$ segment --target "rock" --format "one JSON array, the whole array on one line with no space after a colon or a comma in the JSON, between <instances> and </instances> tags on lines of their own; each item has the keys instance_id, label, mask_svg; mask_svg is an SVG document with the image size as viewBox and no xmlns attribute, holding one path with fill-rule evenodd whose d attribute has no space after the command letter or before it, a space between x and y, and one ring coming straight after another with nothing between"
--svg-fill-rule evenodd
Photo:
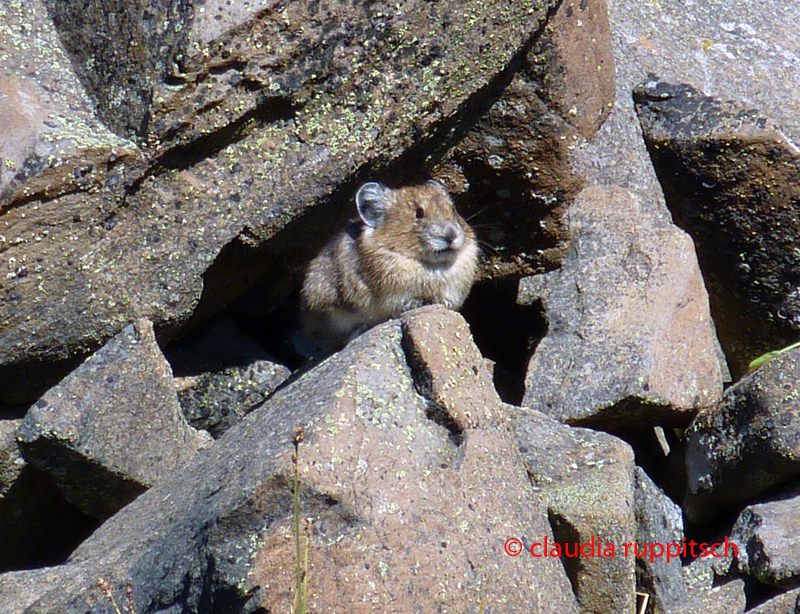
<instances>
[{"instance_id":1,"label":"rock","mask_svg":"<svg viewBox=\"0 0 800 614\"><path fill-rule=\"evenodd\" d=\"M742 375L750 361L767 351L778 349L795 340L800 326L800 293L796 273L800 260L800 150L763 112L706 96L690 86L652 82L635 91L637 109L654 165L677 223L694 237L700 263L709 286L712 308L722 341L736 374ZM771 240L763 240L766 232Z\"/></svg>"},{"instance_id":2,"label":"rock","mask_svg":"<svg viewBox=\"0 0 800 614\"><path fill-rule=\"evenodd\" d=\"M797 589L784 593L765 602L750 611L750 614L796 614L800 613L800 607L798 603L798 598L800 598L800 589Z\"/></svg>"},{"instance_id":3,"label":"rock","mask_svg":"<svg viewBox=\"0 0 800 614\"><path fill-rule=\"evenodd\" d=\"M797 586L800 582L800 555L797 550L800 545L800 523L798 519L800 508L800 498L795 489L795 493L789 493L788 497L748 506L739 515L731 532L731 540L736 544L738 555L736 563L740 571L757 579L762 583L785 587Z\"/></svg>"},{"instance_id":4,"label":"rock","mask_svg":"<svg viewBox=\"0 0 800 614\"><path fill-rule=\"evenodd\" d=\"M109 520L74 552L62 577L51 581L29 611L98 614L108 609L108 593L96 583L101 577L121 604L130 586L135 612L290 610L297 572L293 483L299 479L301 552L307 552L306 589L308 611L332 611L344 607L350 612L447 608L462 611L484 608L499 612L578 612L561 560L505 556L497 547L513 536L526 543L551 534L542 504L532 490L501 407L488 407L465 426L461 439L428 415L434 401L418 394L427 383L415 381L415 372L431 372L434 381L452 381L452 376L481 363L451 361L462 354L452 348L443 378L427 356L436 356L443 341L475 357L469 337L457 337L465 328L458 315L430 308L407 316L415 339L404 343L400 322L392 321L371 330L281 390L237 424L181 472L162 480ZM463 382L461 395L439 397L447 414L467 416L468 396L482 393ZM413 370L402 347L421 347Z\"/></svg>"},{"instance_id":5,"label":"rock","mask_svg":"<svg viewBox=\"0 0 800 614\"><path fill-rule=\"evenodd\" d=\"M561 270L521 281L518 302L527 306L541 299L548 323L548 332L536 348L528 366L524 404L566 423L635 430L658 423L686 424L698 410L718 399L722 389L722 373L705 291L689 237L645 211L632 193L617 188L590 188L583 191L569 210L571 244Z\"/></svg>"},{"instance_id":6,"label":"rock","mask_svg":"<svg viewBox=\"0 0 800 614\"><path fill-rule=\"evenodd\" d=\"M645 544L683 544L683 522L681 509L666 496L638 465L635 469L636 483L635 496L636 540L643 552ZM649 594L652 614L665 614L682 612L689 600L684 582L681 558L672 558L669 562L663 555L651 561L649 557L636 557L637 591ZM673 553L681 547L671 549Z\"/></svg>"},{"instance_id":7,"label":"rock","mask_svg":"<svg viewBox=\"0 0 800 614\"><path fill-rule=\"evenodd\" d=\"M615 95L615 58L606 0L569 0L562 3L550 21L543 37L537 41L529 57L526 72L535 79L540 96L547 106L566 122L577 129L581 136L586 139L594 137L610 113Z\"/></svg>"},{"instance_id":8,"label":"rock","mask_svg":"<svg viewBox=\"0 0 800 614\"><path fill-rule=\"evenodd\" d=\"M556 268L562 259L566 237L562 218L566 207L582 186L582 170L571 163L570 151L582 138L591 138L609 113L614 96L614 62L605 0L561 3L500 98L448 153L436 172L454 192L462 193L459 204L470 214L474 210L479 232L483 221L489 223L484 238L494 249L485 252L484 278L517 278Z\"/></svg>"},{"instance_id":9,"label":"rock","mask_svg":"<svg viewBox=\"0 0 800 614\"><path fill-rule=\"evenodd\" d=\"M694 2L690 5L674 0L643 2L636 0L615 0L609 3L609 17L613 38L617 85L613 110L597 137L577 146L572 153L576 166L583 169L589 185L615 185L629 189L638 195L644 208L668 219L661 194L641 136L641 130L633 106L631 91L654 75L674 83L688 83L719 99L737 99L761 109L783 127L792 140L800 141L800 117L795 103L800 97L800 82L797 78L799 53L795 40L795 25L800 19L800 6L788 6L782 1L713 3Z\"/></svg>"},{"instance_id":10,"label":"rock","mask_svg":"<svg viewBox=\"0 0 800 614\"><path fill-rule=\"evenodd\" d=\"M251 337L247 335L235 321L226 318L214 322L205 328L200 336L174 344L166 350L166 356L176 376L175 383L183 413L190 425L195 428L208 431L216 439L264 400L291 374L288 368L274 361L267 351Z\"/></svg>"},{"instance_id":11,"label":"rock","mask_svg":"<svg viewBox=\"0 0 800 614\"><path fill-rule=\"evenodd\" d=\"M139 151L133 143L110 132L94 114L92 106L79 81L72 72L69 60L40 0L23 3L4 3L0 8L0 20L4 45L3 65L0 69L0 122L4 127L0 140L0 221L0 249L12 251L15 258L5 257L3 291L4 299L14 301L14 285L7 280L28 276L35 278L46 268L57 268L54 263L36 260L31 253L10 249L15 246L37 242L42 250L56 232L34 221L45 216L54 224L64 224L70 232L79 222L72 220L76 216L87 216L91 206L102 204L107 213L112 212L126 176L126 168L139 158ZM83 205L72 199L66 199L74 205L69 211L41 210L41 201L77 193L86 201ZM12 203L28 203L19 212L9 208Z\"/></svg>"},{"instance_id":12,"label":"rock","mask_svg":"<svg viewBox=\"0 0 800 614\"><path fill-rule=\"evenodd\" d=\"M104 123L118 134L133 139L145 137L150 117L155 84L169 75L187 47L192 3L185 0L137 0L126 3L124 12L111 9L101 0L84 1L43 0L75 69Z\"/></svg>"},{"instance_id":13,"label":"rock","mask_svg":"<svg viewBox=\"0 0 800 614\"><path fill-rule=\"evenodd\" d=\"M0 302L0 402L31 403L55 380L52 375L70 359L91 352L137 317L148 317L167 340L192 318L202 321L231 303L264 274L276 288L285 288L287 276L295 275L327 239L330 228L347 217L353 186L367 171L403 182L426 173L432 159L449 146L456 131L472 123L509 81L555 0L510 5L501 11L482 2L408 0L399 15L394 2L367 3L329 2L310 12L304 4L270 5L259 11L237 10L243 21L219 34L199 25L193 37L213 37L184 52L177 83L154 94L143 160L130 170L112 205L107 198L110 187L101 181L90 195L4 199L0 227L4 229L6 262L44 263L41 271L3 280L2 292L13 299ZM29 4L23 4L19 20L29 19ZM56 224L51 211L72 222Z\"/></svg>"},{"instance_id":14,"label":"rock","mask_svg":"<svg viewBox=\"0 0 800 614\"><path fill-rule=\"evenodd\" d=\"M632 449L622 441L607 434L563 425L534 410L521 408L514 423L514 431L532 485L545 501L555 540L561 544L590 544L594 556L562 557L582 613L630 612L634 609L636 585L634 555L625 556L625 545L635 542L633 458Z\"/></svg>"},{"instance_id":15,"label":"rock","mask_svg":"<svg viewBox=\"0 0 800 614\"><path fill-rule=\"evenodd\" d=\"M286 366L267 360L257 360L247 366L239 367L229 367L217 372L209 372L189 379L185 387L177 394L185 418L192 427L207 431L215 438L219 437L243 417L267 398L291 374Z\"/></svg>"},{"instance_id":16,"label":"rock","mask_svg":"<svg viewBox=\"0 0 800 614\"><path fill-rule=\"evenodd\" d=\"M53 582L64 579L64 575L70 570L67 566L26 570L0 574L0 610L5 614L21 614L41 596Z\"/></svg>"},{"instance_id":17,"label":"rock","mask_svg":"<svg viewBox=\"0 0 800 614\"><path fill-rule=\"evenodd\" d=\"M698 558L683 568L686 586L689 594L689 601L683 611L687 614L743 614L746 608L745 584L743 579L739 578L732 579L725 582L717 582L712 566L711 558Z\"/></svg>"},{"instance_id":18,"label":"rock","mask_svg":"<svg viewBox=\"0 0 800 614\"><path fill-rule=\"evenodd\" d=\"M800 372L800 350L795 349L777 356L727 390L718 406L703 411L696 417L686 434L688 440L686 453L687 489L684 506L688 518L694 522L702 522L736 506L745 503L800 474L800 416L798 384Z\"/></svg>"},{"instance_id":19,"label":"rock","mask_svg":"<svg viewBox=\"0 0 800 614\"><path fill-rule=\"evenodd\" d=\"M437 305L425 310L415 310L402 315L404 347L418 390L431 404L429 410L431 418L441 420L442 425L462 433L465 429L502 422L501 416L493 412L504 409L494 387L485 360L474 343L466 343L471 337L469 327L464 319L441 305Z\"/></svg>"},{"instance_id":20,"label":"rock","mask_svg":"<svg viewBox=\"0 0 800 614\"><path fill-rule=\"evenodd\" d=\"M6 420L0 420L0 497L4 497L18 479L26 464L19 451L16 441L16 433L22 421L17 419L8 419Z\"/></svg>"},{"instance_id":21,"label":"rock","mask_svg":"<svg viewBox=\"0 0 800 614\"><path fill-rule=\"evenodd\" d=\"M28 411L18 432L19 443L26 460L38 468L52 475L58 486L69 500L88 514L101 519L109 517L149 487L173 472L184 467L200 448L208 444L210 437L188 426L182 416L173 385L171 371L156 342L152 324L146 320L139 320L127 327L54 388L49 391Z\"/></svg>"}]
</instances>

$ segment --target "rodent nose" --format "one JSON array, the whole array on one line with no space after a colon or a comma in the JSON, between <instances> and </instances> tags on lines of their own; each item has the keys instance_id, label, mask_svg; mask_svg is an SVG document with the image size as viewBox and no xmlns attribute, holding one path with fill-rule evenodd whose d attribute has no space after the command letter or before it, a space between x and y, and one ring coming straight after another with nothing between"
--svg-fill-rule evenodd
<instances>
[{"instance_id":1,"label":"rodent nose","mask_svg":"<svg viewBox=\"0 0 800 614\"><path fill-rule=\"evenodd\" d=\"M449 247L452 249L459 249L463 243L464 239L464 233L462 228L458 225L454 223L449 223L445 228L444 233L444 237L448 243Z\"/></svg>"}]
</instances>

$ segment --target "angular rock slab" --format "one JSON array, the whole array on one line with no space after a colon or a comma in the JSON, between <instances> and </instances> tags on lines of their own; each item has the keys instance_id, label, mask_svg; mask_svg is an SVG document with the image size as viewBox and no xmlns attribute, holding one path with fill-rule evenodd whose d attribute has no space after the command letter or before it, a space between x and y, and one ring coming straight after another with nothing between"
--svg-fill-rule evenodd
<instances>
[{"instance_id":1,"label":"angular rock slab","mask_svg":"<svg viewBox=\"0 0 800 614\"><path fill-rule=\"evenodd\" d=\"M763 112L737 103L717 100L690 86L652 81L634 91L636 107L650 154L669 206L677 223L692 236L697 246L698 258L708 284L712 311L733 371L738 376L746 372L748 363L764 352L781 348L796 340L800 324L800 148Z\"/></svg>"},{"instance_id":2,"label":"angular rock slab","mask_svg":"<svg viewBox=\"0 0 800 614\"><path fill-rule=\"evenodd\" d=\"M173 385L171 369L158 348L151 322L139 320L126 328L45 395L28 411L18 432L18 440L26 460L54 477L58 486L69 500L88 514L103 519L110 516L146 489L173 472L183 468L199 449L210 443L209 435L192 429L183 418Z\"/></svg>"},{"instance_id":3,"label":"angular rock slab","mask_svg":"<svg viewBox=\"0 0 800 614\"><path fill-rule=\"evenodd\" d=\"M97 583L98 576L108 583L118 603L125 603L125 584L131 586L136 613L194 611L290 611L297 570L294 536L293 487L297 468L302 548L309 553L306 575L308 612L432 611L554 612L578 614L574 597L560 561L507 556L503 550L506 539L551 535L544 511L530 485L511 433L498 408L487 407L488 416L459 408L468 395L439 396L443 411L475 416L478 426L466 424L460 440L428 415L434 401L423 397L404 350L400 322L393 321L372 329L272 397L235 426L179 474L160 482L100 527L73 555L62 578L53 580L28 612L69 614L107 612L109 600ZM456 327L441 323L441 311L427 310L436 336L424 343L417 337L415 347L447 342L468 356L477 356L469 338L446 334L464 329L456 313L450 316ZM435 381L457 381L463 369L484 368L469 359L441 369L418 355L417 364L431 371ZM417 319L416 331L426 326Z\"/></svg>"},{"instance_id":4,"label":"angular rock slab","mask_svg":"<svg viewBox=\"0 0 800 614\"><path fill-rule=\"evenodd\" d=\"M800 20L800 5L777 0L730 2L693 2L690 11L682 0L658 0L652 3L635 0L612 0L608 5L616 67L616 97L611 114L596 138L574 150L577 168L584 168L590 185L617 185L634 191L642 198L644 207L668 219L659 185L647 154L630 92L653 75L674 83L689 83L708 94L723 99L738 99L763 110L785 129L790 138L796 142L800 139L800 115L797 104L800 99L800 46L795 27Z\"/></svg>"},{"instance_id":5,"label":"angular rock slab","mask_svg":"<svg viewBox=\"0 0 800 614\"><path fill-rule=\"evenodd\" d=\"M661 490L638 465L635 469L636 477L635 504L636 528L636 540L639 545L657 543L662 544L681 543L683 536L683 521L681 509ZM684 580L681 559L674 558L668 562L664 556L651 560L647 557L636 557L637 587L639 592L649 594L653 614L668 614L682 612L689 600Z\"/></svg>"},{"instance_id":6,"label":"angular rock slab","mask_svg":"<svg viewBox=\"0 0 800 614\"><path fill-rule=\"evenodd\" d=\"M737 568L744 573L753 577L766 584L788 587L796 586L800 581L800 497L795 489L794 495L746 507L739 515L731 532L731 539L737 546Z\"/></svg>"},{"instance_id":7,"label":"angular rock slab","mask_svg":"<svg viewBox=\"0 0 800 614\"><path fill-rule=\"evenodd\" d=\"M632 449L623 441L605 433L566 426L534 410L522 407L514 412L514 431L532 485L545 501L556 541L562 544L583 544L597 542L614 546L614 556L562 558L576 594L582 613L628 612L634 610L636 583L634 556L624 557L624 544L635 542L636 526L634 515L634 466ZM543 536L536 536L541 544Z\"/></svg>"},{"instance_id":8,"label":"angular rock slab","mask_svg":"<svg viewBox=\"0 0 800 614\"><path fill-rule=\"evenodd\" d=\"M683 568L685 581L690 600L679 612L687 614L744 614L747 603L743 578L735 578L723 583L719 583L714 571L712 558L698 558Z\"/></svg>"},{"instance_id":9,"label":"angular rock slab","mask_svg":"<svg viewBox=\"0 0 800 614\"><path fill-rule=\"evenodd\" d=\"M27 240L47 241L48 234L17 212L4 210L12 202L51 198L68 193L85 193L108 183L119 184L124 177L125 163L137 160L139 152L133 143L114 134L97 118L80 82L72 71L70 61L49 18L44 4L39 0L22 3L3 3L0 7L0 33L2 61L0 68L0 123L3 127L0 145L0 251ZM17 258L17 267L8 267L18 275L22 266L34 274L35 261ZM48 211L52 221L61 221L62 211ZM80 214L79 207L69 217Z\"/></svg>"},{"instance_id":10,"label":"angular rock slab","mask_svg":"<svg viewBox=\"0 0 800 614\"><path fill-rule=\"evenodd\" d=\"M794 349L774 357L754 372L727 390L718 406L705 410L698 415L686 432L687 446L685 458L687 475L687 489L684 506L688 519L700 523L726 510L749 501L772 488L800 475L800 349Z\"/></svg>"},{"instance_id":11,"label":"angular rock slab","mask_svg":"<svg viewBox=\"0 0 800 614\"><path fill-rule=\"evenodd\" d=\"M484 252L485 265L481 274L492 279L517 278L556 268L561 260L566 242L563 214L566 206L583 186L584 167L572 163L572 151L582 138L592 138L610 112L614 98L614 61L606 0L571 0L560 4L502 95L447 155L446 163L436 171L454 192L465 192L463 202L476 210L474 222L481 231L481 222L487 222L480 236L494 248Z\"/></svg>"},{"instance_id":12,"label":"angular rock slab","mask_svg":"<svg viewBox=\"0 0 800 614\"><path fill-rule=\"evenodd\" d=\"M549 330L536 349L529 363L523 404L567 423L629 429L660 423L687 423L700 408L717 401L722 391L722 369L705 291L690 238L676 228L641 210L636 196L619 188L589 188L580 193L568 211L571 243L561 269L545 275L526 278L520 284L518 303L529 305L542 300Z\"/></svg>"}]
</instances>

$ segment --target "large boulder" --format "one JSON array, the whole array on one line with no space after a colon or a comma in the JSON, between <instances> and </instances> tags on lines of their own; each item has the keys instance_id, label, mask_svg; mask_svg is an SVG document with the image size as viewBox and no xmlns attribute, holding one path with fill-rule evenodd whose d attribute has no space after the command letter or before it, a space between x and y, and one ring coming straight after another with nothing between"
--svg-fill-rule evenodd
<instances>
[{"instance_id":1,"label":"large boulder","mask_svg":"<svg viewBox=\"0 0 800 614\"><path fill-rule=\"evenodd\" d=\"M0 575L0 593L22 589L31 605L11 612L105 613L113 600L124 605L130 597L136 612L289 610L298 589L304 591L309 611L332 611L345 607L351 612L424 609L560 612L577 614L578 609L560 558L534 560L526 550L516 557L506 555L502 544L513 537L525 542L553 536L541 498L532 489L510 427L510 418L499 399L471 383L486 381L485 364L471 343L464 320L442 308L430 308L407 315L404 327L396 320L375 328L274 395L203 452L181 472L161 481L105 523L73 553L61 574L50 574L36 587L38 576ZM484 397L485 405L470 400Z\"/></svg>"},{"instance_id":2,"label":"large boulder","mask_svg":"<svg viewBox=\"0 0 800 614\"><path fill-rule=\"evenodd\" d=\"M780 348L795 340L800 326L800 237L800 149L765 112L708 96L692 87L653 81L635 91L637 109L651 157L676 222L693 236L709 290L711 304L722 342L735 373L741 376L750 361L767 351Z\"/></svg>"},{"instance_id":3,"label":"large boulder","mask_svg":"<svg viewBox=\"0 0 800 614\"><path fill-rule=\"evenodd\" d=\"M686 469L688 486L683 508L691 521L700 522L743 504L800 475L800 376L800 349L793 349L777 356L727 390L719 404L700 413L687 431Z\"/></svg>"},{"instance_id":4,"label":"large boulder","mask_svg":"<svg viewBox=\"0 0 800 614\"><path fill-rule=\"evenodd\" d=\"M527 371L524 404L564 422L633 430L660 423L687 424L698 410L715 402L722 392L722 371L705 291L690 239L683 233L642 208L638 199L628 191L611 188L586 188L571 206L568 218L571 241L562 269L545 275L527 278L521 282L518 302L529 305L541 300L549 330L534 351Z\"/></svg>"}]
</instances>

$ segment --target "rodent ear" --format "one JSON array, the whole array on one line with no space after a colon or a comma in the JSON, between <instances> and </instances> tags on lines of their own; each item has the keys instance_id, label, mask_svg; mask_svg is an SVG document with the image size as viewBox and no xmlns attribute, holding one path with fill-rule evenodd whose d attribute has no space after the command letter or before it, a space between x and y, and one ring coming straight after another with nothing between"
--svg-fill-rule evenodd
<instances>
[{"instance_id":1,"label":"rodent ear","mask_svg":"<svg viewBox=\"0 0 800 614\"><path fill-rule=\"evenodd\" d=\"M359 214L362 219L368 226L373 227L377 226L383 219L390 204L389 195L389 188L377 182L370 182L361 186L356 195L356 202Z\"/></svg>"},{"instance_id":2,"label":"rodent ear","mask_svg":"<svg viewBox=\"0 0 800 614\"><path fill-rule=\"evenodd\" d=\"M432 179L427 181L427 183L437 188L442 192L449 197L449 193L444 185L440 182L436 180Z\"/></svg>"}]
</instances>

